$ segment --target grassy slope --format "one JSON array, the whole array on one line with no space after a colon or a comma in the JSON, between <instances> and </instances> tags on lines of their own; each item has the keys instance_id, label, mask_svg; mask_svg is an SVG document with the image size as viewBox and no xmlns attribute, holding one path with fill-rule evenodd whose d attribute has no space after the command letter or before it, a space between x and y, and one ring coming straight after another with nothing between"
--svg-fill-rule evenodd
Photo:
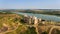
<instances>
[{"instance_id":1,"label":"grassy slope","mask_svg":"<svg viewBox=\"0 0 60 34\"><path fill-rule=\"evenodd\" d=\"M2 28L4 26L1 24L5 23L5 24L10 26L10 28L13 28L14 27L13 23L17 24L15 23L21 23L20 20L23 16L22 15L12 14L0 14L0 28ZM31 28L31 29L26 26L24 26L24 23L23 25L19 25L17 29L13 31L7 32L4 34L32 34L32 33L36 34L36 33L35 29ZM17 25L16 24L16 26L17 26Z\"/></svg>"}]
</instances>

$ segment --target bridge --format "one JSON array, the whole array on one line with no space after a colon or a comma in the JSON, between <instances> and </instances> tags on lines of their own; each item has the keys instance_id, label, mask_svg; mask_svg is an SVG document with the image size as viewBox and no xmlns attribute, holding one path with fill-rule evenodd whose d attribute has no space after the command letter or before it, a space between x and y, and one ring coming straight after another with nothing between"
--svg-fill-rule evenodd
<instances>
[{"instance_id":1,"label":"bridge","mask_svg":"<svg viewBox=\"0 0 60 34\"><path fill-rule=\"evenodd\" d=\"M52 34L51 33L53 30L55 28L60 30L60 26L53 26L50 30L48 34Z\"/></svg>"}]
</instances>

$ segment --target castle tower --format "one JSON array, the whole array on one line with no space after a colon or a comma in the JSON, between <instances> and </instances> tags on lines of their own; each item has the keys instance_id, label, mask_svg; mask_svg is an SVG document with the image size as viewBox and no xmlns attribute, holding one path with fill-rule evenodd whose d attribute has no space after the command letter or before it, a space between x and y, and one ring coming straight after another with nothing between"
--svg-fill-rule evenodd
<instances>
[{"instance_id":1,"label":"castle tower","mask_svg":"<svg viewBox=\"0 0 60 34\"><path fill-rule=\"evenodd\" d=\"M28 17L25 13L24 17Z\"/></svg>"},{"instance_id":2,"label":"castle tower","mask_svg":"<svg viewBox=\"0 0 60 34\"><path fill-rule=\"evenodd\" d=\"M34 16L34 24L38 24L38 20L37 17Z\"/></svg>"},{"instance_id":3,"label":"castle tower","mask_svg":"<svg viewBox=\"0 0 60 34\"><path fill-rule=\"evenodd\" d=\"M33 23L32 22L32 16L29 16L29 24Z\"/></svg>"},{"instance_id":4,"label":"castle tower","mask_svg":"<svg viewBox=\"0 0 60 34\"><path fill-rule=\"evenodd\" d=\"M38 20L38 23L41 23L42 19L40 17Z\"/></svg>"},{"instance_id":5,"label":"castle tower","mask_svg":"<svg viewBox=\"0 0 60 34\"><path fill-rule=\"evenodd\" d=\"M24 22L26 23L30 22L28 21L29 19L30 18L26 15L24 15Z\"/></svg>"}]
</instances>

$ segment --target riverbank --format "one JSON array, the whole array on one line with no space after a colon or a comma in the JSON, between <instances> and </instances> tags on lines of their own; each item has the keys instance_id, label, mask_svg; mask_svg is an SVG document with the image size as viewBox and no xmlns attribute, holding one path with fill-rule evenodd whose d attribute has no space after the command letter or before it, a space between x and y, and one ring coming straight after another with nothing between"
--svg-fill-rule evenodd
<instances>
[{"instance_id":1,"label":"riverbank","mask_svg":"<svg viewBox=\"0 0 60 34\"><path fill-rule=\"evenodd\" d=\"M34 16L38 18L39 18L50 21L60 22L60 17L52 15L51 15L39 14L27 13L20 13L22 12L18 13L20 12L16 12L14 13L23 15L27 14L29 16Z\"/></svg>"}]
</instances>

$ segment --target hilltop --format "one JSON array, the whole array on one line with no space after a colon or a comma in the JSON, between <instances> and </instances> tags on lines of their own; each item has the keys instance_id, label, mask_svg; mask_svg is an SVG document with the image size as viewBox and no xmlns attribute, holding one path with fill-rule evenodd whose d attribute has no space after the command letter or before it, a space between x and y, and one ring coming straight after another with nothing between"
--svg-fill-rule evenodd
<instances>
[{"instance_id":1,"label":"hilltop","mask_svg":"<svg viewBox=\"0 0 60 34\"><path fill-rule=\"evenodd\" d=\"M29 26L22 24L21 23L22 15L14 14L3 14L5 13L2 14L1 12L0 17L0 34L36 34L35 28L33 27L30 28ZM33 33L33 31L34 31L34 32Z\"/></svg>"}]
</instances>

